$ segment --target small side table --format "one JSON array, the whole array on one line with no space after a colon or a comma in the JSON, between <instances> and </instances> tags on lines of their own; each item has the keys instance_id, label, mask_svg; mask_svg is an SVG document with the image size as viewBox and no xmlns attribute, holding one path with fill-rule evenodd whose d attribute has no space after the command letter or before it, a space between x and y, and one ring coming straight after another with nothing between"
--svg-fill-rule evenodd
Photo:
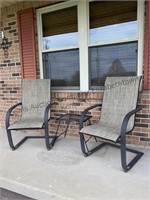
<instances>
[{"instance_id":1,"label":"small side table","mask_svg":"<svg viewBox=\"0 0 150 200\"><path fill-rule=\"evenodd\" d=\"M64 134L64 138L66 136L67 132L70 122L73 122L74 121L78 123L79 125L79 122L81 114L76 114L68 113L63 115L62 115L58 118L56 119L56 123L58 120L58 127L57 125L56 135L58 134L59 128L62 121L65 121L66 123L66 128L63 132L58 135L58 137L63 134ZM84 122L88 121L89 123L90 124L91 124L90 119L92 116L90 115L85 115Z\"/></svg>"}]
</instances>

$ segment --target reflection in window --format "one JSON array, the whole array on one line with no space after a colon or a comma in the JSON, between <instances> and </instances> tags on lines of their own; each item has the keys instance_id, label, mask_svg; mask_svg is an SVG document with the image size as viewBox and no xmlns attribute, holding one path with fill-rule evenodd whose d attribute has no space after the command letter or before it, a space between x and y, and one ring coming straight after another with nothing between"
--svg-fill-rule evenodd
<instances>
[{"instance_id":1,"label":"reflection in window","mask_svg":"<svg viewBox=\"0 0 150 200\"><path fill-rule=\"evenodd\" d=\"M78 41L77 14L77 6L73 6L68 8L55 11L43 14L42 16L43 34L43 50L54 49L58 49L74 47L78 47Z\"/></svg>"},{"instance_id":2,"label":"reflection in window","mask_svg":"<svg viewBox=\"0 0 150 200\"><path fill-rule=\"evenodd\" d=\"M89 48L89 52L90 80L90 89L100 89L96 86L103 86L106 78L108 76L132 76L136 75L137 71L137 46L138 48L137 42L132 42L130 43L126 43L110 45L93 47Z\"/></svg>"},{"instance_id":3,"label":"reflection in window","mask_svg":"<svg viewBox=\"0 0 150 200\"><path fill-rule=\"evenodd\" d=\"M122 33L130 37L128 33L129 30L129 33L133 31L133 33L131 34L136 34L134 36L138 36L137 35L136 31L137 31L136 23L137 19L137 1L93 1L89 3L90 13L90 32L93 32L93 30L99 30L99 34L101 31L104 32L108 31L112 34L114 33L115 29L119 30L119 32L122 31ZM104 36L106 40L108 40L107 36L108 32L106 35L102 35ZM119 33L117 34L120 38ZM132 35L130 36L132 37L133 37L133 35Z\"/></svg>"},{"instance_id":4,"label":"reflection in window","mask_svg":"<svg viewBox=\"0 0 150 200\"><path fill-rule=\"evenodd\" d=\"M68 33L66 34L62 34L54 36L50 36L46 37L43 38L43 50L53 49L68 48L77 47L78 45L78 34L76 33Z\"/></svg>"},{"instance_id":5,"label":"reflection in window","mask_svg":"<svg viewBox=\"0 0 150 200\"><path fill-rule=\"evenodd\" d=\"M67 89L72 89L70 88L77 89L75 88L79 89L79 50L70 50L66 51L61 51L55 52L43 53L43 60L44 74L44 78L51 78L52 80L52 86L55 87L63 88L64 86Z\"/></svg>"},{"instance_id":6,"label":"reflection in window","mask_svg":"<svg viewBox=\"0 0 150 200\"><path fill-rule=\"evenodd\" d=\"M130 22L123 23L112 25L96 28L90 30L90 45L100 43L108 42L110 43L114 41L127 40L129 40L136 39L137 35L137 21L134 21Z\"/></svg>"}]
</instances>

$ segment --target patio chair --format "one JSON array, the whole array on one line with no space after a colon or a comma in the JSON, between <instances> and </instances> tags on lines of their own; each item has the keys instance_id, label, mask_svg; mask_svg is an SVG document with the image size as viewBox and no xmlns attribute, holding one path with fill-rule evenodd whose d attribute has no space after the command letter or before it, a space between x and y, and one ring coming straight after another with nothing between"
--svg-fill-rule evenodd
<instances>
[{"instance_id":1,"label":"patio chair","mask_svg":"<svg viewBox=\"0 0 150 200\"><path fill-rule=\"evenodd\" d=\"M6 128L8 139L9 144L12 150L13 150L17 149L20 145L28 139L31 138L45 138L45 141L47 149L50 150L54 144L57 137L58 136L54 135L49 136L49 133L48 122L50 118L50 109L52 105L51 101L50 100L50 79L39 79L35 80L22 80L22 102L16 104L9 108L6 114ZM44 129L46 135L26 136L19 142L15 145L13 144L12 133L13 130L25 130L25 129L29 130L30 129ZM21 105L22 107L22 114L21 119L11 124L10 123L10 118L14 109Z\"/></svg>"},{"instance_id":2,"label":"patio chair","mask_svg":"<svg viewBox=\"0 0 150 200\"><path fill-rule=\"evenodd\" d=\"M104 92L103 103L101 104L94 105L84 110L80 119L80 132L79 130L80 135L81 149L84 155L87 156L93 153L107 144L121 149L121 163L125 173L132 168L135 164L141 157L143 153L126 147L126 134L130 133L133 130L134 126L135 113L141 110L141 107L137 106L137 103L139 88L141 77L133 77L107 77L105 83L105 88ZM101 107L101 114L100 121L96 124L91 125L83 127L83 120L85 115L92 109L97 107ZM98 138L102 139L99 145L96 146L91 149L89 147L89 143L91 138L96 139L91 141L97 141ZM126 151L128 151L136 154L132 160L127 165L126 156Z\"/></svg>"}]
</instances>

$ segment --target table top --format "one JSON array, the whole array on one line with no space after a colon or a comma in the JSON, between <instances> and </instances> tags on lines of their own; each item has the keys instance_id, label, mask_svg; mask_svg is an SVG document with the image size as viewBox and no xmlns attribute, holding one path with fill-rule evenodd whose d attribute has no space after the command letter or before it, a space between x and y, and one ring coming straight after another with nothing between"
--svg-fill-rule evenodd
<instances>
[{"instance_id":1,"label":"table top","mask_svg":"<svg viewBox=\"0 0 150 200\"><path fill-rule=\"evenodd\" d=\"M73 121L77 121L79 123L80 118L81 114L66 113L66 114L61 115L60 117L55 120L60 121L70 121L68 122ZM90 115L85 115L84 122L88 120L93 116Z\"/></svg>"}]
</instances>

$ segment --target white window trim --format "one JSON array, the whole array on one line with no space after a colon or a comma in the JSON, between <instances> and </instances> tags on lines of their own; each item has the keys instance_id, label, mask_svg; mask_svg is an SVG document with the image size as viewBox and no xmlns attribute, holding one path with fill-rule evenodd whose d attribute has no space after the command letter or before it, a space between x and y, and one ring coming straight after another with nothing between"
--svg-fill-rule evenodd
<instances>
[{"instance_id":1,"label":"white window trim","mask_svg":"<svg viewBox=\"0 0 150 200\"><path fill-rule=\"evenodd\" d=\"M138 0L137 6L138 6L137 10L137 14L138 28L138 53L137 68L137 74L138 76L142 76L143 74L143 61L144 45L144 29L145 13L145 0L144 1Z\"/></svg>"},{"instance_id":2,"label":"white window trim","mask_svg":"<svg viewBox=\"0 0 150 200\"><path fill-rule=\"evenodd\" d=\"M80 92L85 92L89 91L89 69L88 56L89 38L89 11L88 7L89 5L88 1L79 0L73 1L75 0L69 0L71 1L61 3L59 4L49 6L45 8L43 8L37 9L37 21L38 39L39 57L40 73L40 77L42 80L44 76L43 73L42 53L42 39L41 41L42 35L42 31L41 26L42 28L42 22L41 18L42 14L49 12L74 6L77 6L78 22L79 43L79 49L80 67L79 65L80 73ZM137 35L138 45L138 51L137 70L137 74L138 76L142 76L143 66L143 59L144 39L144 21L145 5L145 1L137 0L137 11L138 31ZM59 91L64 91L66 92L68 90L56 90ZM117 43L114 40L113 43ZM126 42L128 41L124 41L122 42ZM72 91L76 91L78 90L74 90Z\"/></svg>"},{"instance_id":3,"label":"white window trim","mask_svg":"<svg viewBox=\"0 0 150 200\"><path fill-rule=\"evenodd\" d=\"M79 47L80 69L80 91L85 92L87 92L89 89L89 73L88 52L88 48L89 38L87 30L89 29L89 22L88 24L89 18L89 11L88 7L89 5L88 1L85 1L81 0L79 5L78 6L78 19L81 19L79 20L78 21L79 42ZM85 16L87 17L82 17L82 15Z\"/></svg>"}]
</instances>

